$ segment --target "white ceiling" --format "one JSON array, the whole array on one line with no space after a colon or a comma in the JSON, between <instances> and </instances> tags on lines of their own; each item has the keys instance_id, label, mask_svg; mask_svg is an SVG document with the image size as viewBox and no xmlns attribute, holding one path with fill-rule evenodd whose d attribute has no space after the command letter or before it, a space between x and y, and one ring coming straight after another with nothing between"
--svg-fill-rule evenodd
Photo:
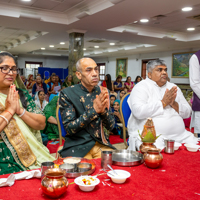
<instances>
[{"instance_id":1,"label":"white ceiling","mask_svg":"<svg viewBox=\"0 0 200 200\"><path fill-rule=\"evenodd\" d=\"M69 40L68 32L72 30L77 31L85 32L84 47L86 48L85 55L93 57L98 56L106 57L113 56L127 55L152 52L186 49L198 49L200 46L200 16L197 20L189 17L200 15L200 0L118 0L33 0L30 2L24 2L20 0L0 0L0 49L9 51L14 54L30 54L64 56L68 56ZM180 9L187 6L192 6L193 10L188 12L184 12ZM143 18L148 18L149 22L145 24L139 22L135 23L133 21L138 21ZM195 31L190 32L186 30L190 27L195 27ZM92 40L104 40L100 43L88 42ZM114 46L109 45L110 42L115 42ZM60 45L60 42L65 42L65 45ZM49 45L54 45L54 48L50 48ZM40 47L45 47L45 50L41 50ZM159 15L164 15L164 17L159 17ZM93 48L98 45L98 49Z\"/></svg>"}]
</instances>

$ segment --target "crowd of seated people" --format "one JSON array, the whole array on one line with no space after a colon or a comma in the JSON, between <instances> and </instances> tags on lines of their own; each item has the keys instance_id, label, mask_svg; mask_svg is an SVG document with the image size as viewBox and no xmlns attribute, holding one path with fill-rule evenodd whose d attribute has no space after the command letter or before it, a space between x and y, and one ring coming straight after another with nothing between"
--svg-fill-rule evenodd
<instances>
[{"instance_id":1,"label":"crowd of seated people","mask_svg":"<svg viewBox=\"0 0 200 200\"><path fill-rule=\"evenodd\" d=\"M32 97L35 103L38 107L44 114L46 118L46 124L45 129L41 130L43 143L46 145L49 140L54 140L59 138L59 134L58 129L56 117L56 109L58 102L59 97L58 97L61 90L74 85L73 79L72 75L68 75L65 79L63 84L59 77L59 76L54 73L53 72L49 79L43 80L40 74L37 74L35 80L32 74L29 75L27 79L22 74L21 78L29 93ZM110 106L113 114L115 118L115 127L110 133L118 135L122 138L122 128L116 124L122 123L120 116L119 109L120 102L125 94L128 92L130 92L137 83L143 79L139 76L136 77L135 82L132 82L129 75L124 83L122 81L122 77L120 76L117 77L116 81L112 81L110 73L105 75L105 80L100 83L101 87L106 87L110 93ZM107 135L109 132L105 130Z\"/></svg>"}]
</instances>

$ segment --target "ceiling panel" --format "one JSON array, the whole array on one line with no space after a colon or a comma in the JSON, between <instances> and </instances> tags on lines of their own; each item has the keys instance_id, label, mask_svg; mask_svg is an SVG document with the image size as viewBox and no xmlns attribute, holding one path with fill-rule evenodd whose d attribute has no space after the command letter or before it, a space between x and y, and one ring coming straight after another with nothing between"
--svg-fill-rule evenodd
<instances>
[{"instance_id":1,"label":"ceiling panel","mask_svg":"<svg viewBox=\"0 0 200 200\"><path fill-rule=\"evenodd\" d=\"M4 2L9 3L10 0L0 0L0 2Z\"/></svg>"},{"instance_id":2,"label":"ceiling panel","mask_svg":"<svg viewBox=\"0 0 200 200\"><path fill-rule=\"evenodd\" d=\"M32 7L37 7L37 8L50 10L56 6L60 4L60 3L49 0L39 0L32 4Z\"/></svg>"},{"instance_id":3,"label":"ceiling panel","mask_svg":"<svg viewBox=\"0 0 200 200\"><path fill-rule=\"evenodd\" d=\"M83 0L66 0L65 2L61 3L53 8L52 10L63 12L63 11L67 10L81 2L83 2Z\"/></svg>"}]
</instances>

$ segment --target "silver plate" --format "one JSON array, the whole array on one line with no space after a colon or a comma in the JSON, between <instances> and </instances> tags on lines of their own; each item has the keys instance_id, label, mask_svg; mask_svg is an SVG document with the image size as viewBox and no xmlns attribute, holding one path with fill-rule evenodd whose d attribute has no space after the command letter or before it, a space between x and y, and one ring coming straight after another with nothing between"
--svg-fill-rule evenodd
<instances>
[{"instance_id":1,"label":"silver plate","mask_svg":"<svg viewBox=\"0 0 200 200\"><path fill-rule=\"evenodd\" d=\"M140 153L135 151L127 150L115 150L117 151L113 151L112 158L113 163L112 163L113 165L126 166L134 166L142 164L144 161L143 156L144 155Z\"/></svg>"}]
</instances>

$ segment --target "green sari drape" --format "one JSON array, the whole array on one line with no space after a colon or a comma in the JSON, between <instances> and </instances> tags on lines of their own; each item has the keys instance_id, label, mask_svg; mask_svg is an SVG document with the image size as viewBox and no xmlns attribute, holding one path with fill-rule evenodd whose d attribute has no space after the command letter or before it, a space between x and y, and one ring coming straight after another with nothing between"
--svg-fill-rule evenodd
<instances>
[{"instance_id":1,"label":"green sari drape","mask_svg":"<svg viewBox=\"0 0 200 200\"><path fill-rule=\"evenodd\" d=\"M42 144L42 140L40 132L33 129L26 125L22 119L15 114L14 116L13 116L20 129L27 141L30 147L34 154L37 158L37 163L28 167L28 168L24 167L20 160L19 159L17 154L15 150L9 141L4 131L0 132L2 139L1 141L0 139L0 175L4 174L17 172L25 170L32 169L40 168L42 162L47 161L51 161L55 160L55 158L49 154L49 150ZM27 103L27 111L30 112L38 114L43 114L41 110L37 107L33 101L31 96L29 95L27 90L22 90L25 95ZM5 101L7 97L7 95L0 93L0 101L5 107ZM21 102L20 101L20 106L22 106Z\"/></svg>"},{"instance_id":2,"label":"green sari drape","mask_svg":"<svg viewBox=\"0 0 200 200\"><path fill-rule=\"evenodd\" d=\"M47 135L48 136L48 140L56 139L60 137L59 136L58 126L55 124L50 123L47 121L51 116L55 118L56 120L56 112L57 102L59 97L57 96L55 96L47 105L44 109L43 111L45 115L46 119L46 126L44 130L43 129L43 133Z\"/></svg>"}]
</instances>

